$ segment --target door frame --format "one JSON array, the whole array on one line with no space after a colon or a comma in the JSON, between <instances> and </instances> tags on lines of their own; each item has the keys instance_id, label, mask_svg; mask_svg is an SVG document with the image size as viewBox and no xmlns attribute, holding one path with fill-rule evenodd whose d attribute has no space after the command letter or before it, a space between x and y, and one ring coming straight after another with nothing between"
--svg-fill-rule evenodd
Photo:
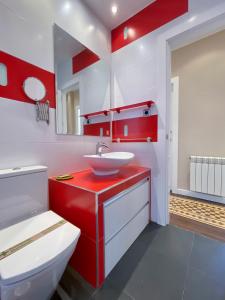
<instances>
[{"instance_id":1,"label":"door frame","mask_svg":"<svg viewBox=\"0 0 225 300\"><path fill-rule=\"evenodd\" d=\"M171 78L171 90L172 88L170 102L171 100L170 107L170 134L169 138L170 144L170 153L169 158L171 162L170 166L171 166L169 171L170 189L175 193L178 187L178 161L179 153L178 155L179 135L179 76L176 76ZM172 98L172 94L173 92L173 96Z\"/></svg>"},{"instance_id":2,"label":"door frame","mask_svg":"<svg viewBox=\"0 0 225 300\"><path fill-rule=\"evenodd\" d=\"M166 138L164 156L163 160L165 161L165 170L162 176L163 185L164 187L162 191L163 204L160 209L160 212L163 217L161 225L165 225L169 224L169 201L170 193L169 184L170 164L168 159L170 148L169 141L170 119L171 88L171 52L175 50L199 40L205 37L209 36L225 29L225 5L223 4L204 13L192 23L192 21L185 23L179 27L167 31L159 38L158 42L161 66L158 75L158 82L161 82L160 86L159 101L165 104L165 134Z\"/></svg>"},{"instance_id":3,"label":"door frame","mask_svg":"<svg viewBox=\"0 0 225 300\"><path fill-rule=\"evenodd\" d=\"M79 90L79 98L80 96L80 82L76 77L68 82L67 82L61 87L56 89L58 90L56 92L57 94L56 102L57 100L56 112L56 122L57 134L67 134L67 124L65 121L67 117L66 116L66 94L71 91L74 91Z\"/></svg>"}]
</instances>

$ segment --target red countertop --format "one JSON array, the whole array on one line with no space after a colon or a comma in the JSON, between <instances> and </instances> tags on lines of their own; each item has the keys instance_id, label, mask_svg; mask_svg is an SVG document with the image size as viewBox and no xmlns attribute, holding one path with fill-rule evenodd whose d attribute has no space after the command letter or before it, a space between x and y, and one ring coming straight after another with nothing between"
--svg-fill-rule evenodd
<instances>
[{"instance_id":1,"label":"red countertop","mask_svg":"<svg viewBox=\"0 0 225 300\"><path fill-rule=\"evenodd\" d=\"M98 194L103 192L124 182L125 182L130 179L135 177L146 173L147 175L150 171L150 169L145 167L129 165L130 166L123 167L118 174L107 176L98 176L94 175L91 169L88 169L73 173L71 174L75 177L73 179L58 181L68 185L80 188ZM56 181L55 177L53 177L49 179Z\"/></svg>"}]
</instances>

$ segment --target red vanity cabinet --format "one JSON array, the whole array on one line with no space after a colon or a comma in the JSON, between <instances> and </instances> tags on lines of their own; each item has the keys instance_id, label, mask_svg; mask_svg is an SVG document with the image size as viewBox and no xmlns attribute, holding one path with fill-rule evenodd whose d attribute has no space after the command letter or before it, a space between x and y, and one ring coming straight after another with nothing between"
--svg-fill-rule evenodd
<instances>
[{"instance_id":1,"label":"red vanity cabinet","mask_svg":"<svg viewBox=\"0 0 225 300\"><path fill-rule=\"evenodd\" d=\"M128 166L121 169L120 173L112 176L104 177L94 175L90 169L73 173L74 178L66 181L57 181L54 177L49 179L49 193L50 209L54 211L81 229L81 235L74 253L70 261L70 265L83 276L82 277L95 287L101 286L105 278L144 228L150 220L150 169L137 166Z\"/></svg>"}]
</instances>

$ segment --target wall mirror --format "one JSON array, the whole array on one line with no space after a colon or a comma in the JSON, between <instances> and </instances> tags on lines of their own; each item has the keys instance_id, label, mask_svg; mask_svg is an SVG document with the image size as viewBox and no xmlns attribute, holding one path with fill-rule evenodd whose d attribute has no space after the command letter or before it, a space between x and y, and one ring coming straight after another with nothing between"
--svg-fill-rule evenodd
<instances>
[{"instance_id":1,"label":"wall mirror","mask_svg":"<svg viewBox=\"0 0 225 300\"><path fill-rule=\"evenodd\" d=\"M46 90L44 85L40 79L33 77L29 77L25 79L23 85L23 89L26 95L31 99L35 101L40 101L44 98L46 94Z\"/></svg>"},{"instance_id":2,"label":"wall mirror","mask_svg":"<svg viewBox=\"0 0 225 300\"><path fill-rule=\"evenodd\" d=\"M94 117L90 119L90 117L102 111L107 111L110 107L110 63L106 60L101 58L90 49L86 47L58 26L54 24L54 63L56 79L56 128L57 134L84 135L100 135L102 131L100 127L94 134L92 133L96 130L88 130L84 128L95 122ZM106 122L109 116L103 113L101 117L97 114L98 118L98 122Z\"/></svg>"}]
</instances>

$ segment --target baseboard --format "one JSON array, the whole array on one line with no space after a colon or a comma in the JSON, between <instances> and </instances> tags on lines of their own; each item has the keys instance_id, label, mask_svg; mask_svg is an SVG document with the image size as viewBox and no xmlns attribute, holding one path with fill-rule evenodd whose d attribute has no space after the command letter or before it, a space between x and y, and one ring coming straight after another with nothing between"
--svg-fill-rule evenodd
<instances>
[{"instance_id":1,"label":"baseboard","mask_svg":"<svg viewBox=\"0 0 225 300\"><path fill-rule=\"evenodd\" d=\"M196 192L191 191L182 189L174 189L173 188L172 193L176 194L190 197L197 198L213 202L222 203L220 204L225 204L225 198L223 197L216 196L202 193Z\"/></svg>"}]
</instances>

